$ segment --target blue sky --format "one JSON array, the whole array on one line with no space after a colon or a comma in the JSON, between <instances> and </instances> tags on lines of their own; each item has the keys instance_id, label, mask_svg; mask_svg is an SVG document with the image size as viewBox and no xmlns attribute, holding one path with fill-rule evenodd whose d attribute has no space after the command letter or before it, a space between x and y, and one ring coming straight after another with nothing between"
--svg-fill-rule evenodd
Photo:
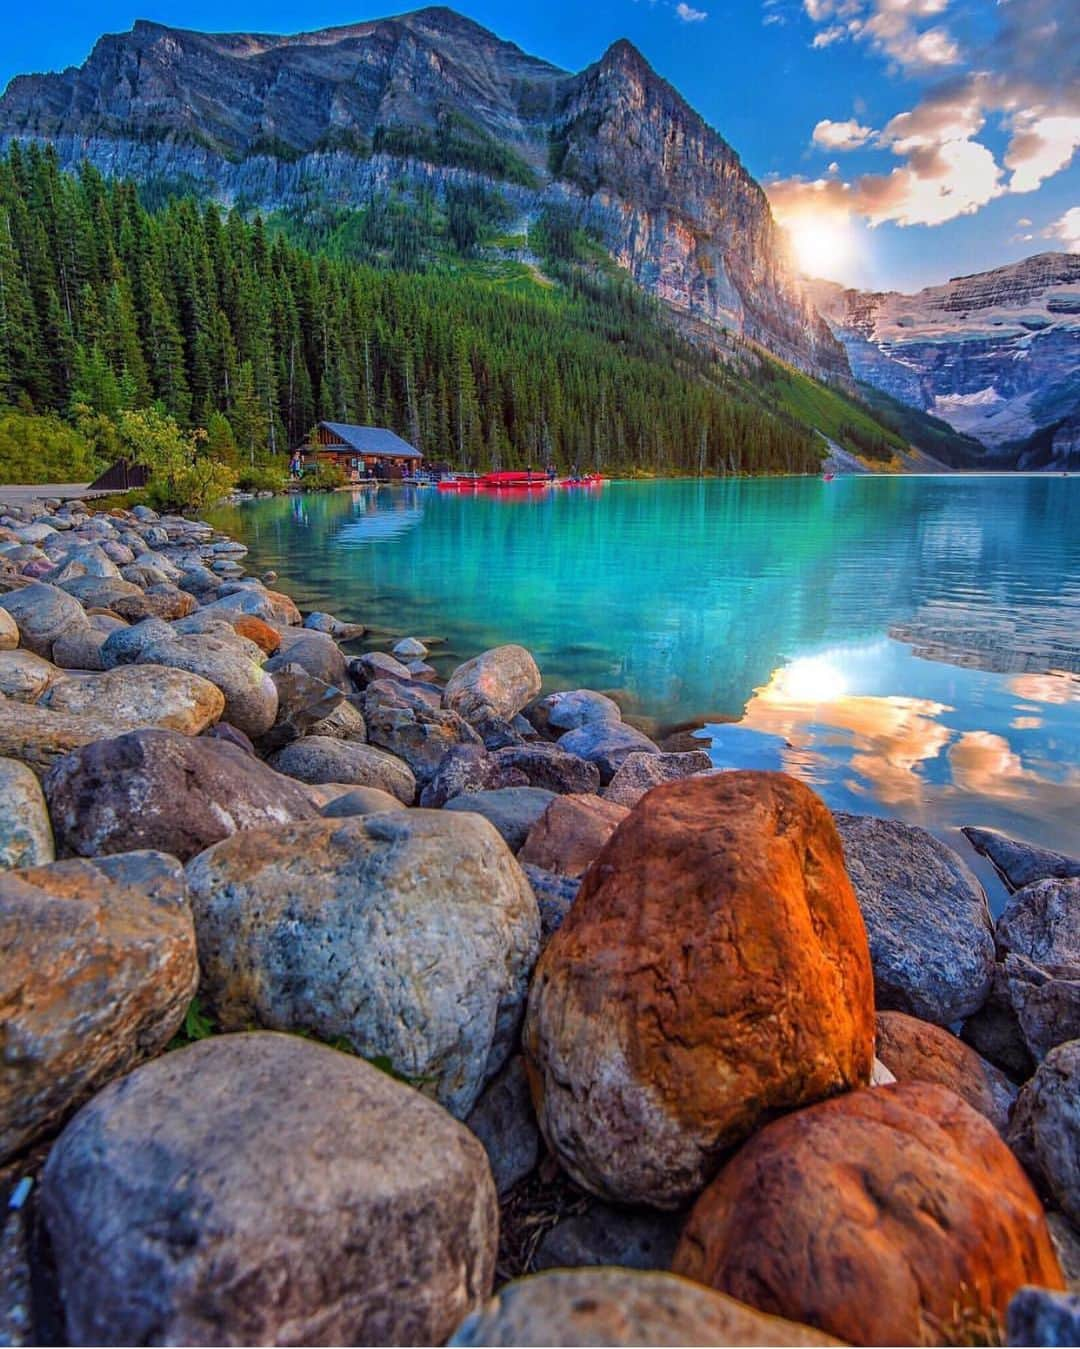
<instances>
[{"instance_id":1,"label":"blue sky","mask_svg":"<svg viewBox=\"0 0 1080 1349\"><path fill-rule=\"evenodd\" d=\"M617 37L628 37L728 140L767 189L808 271L856 285L909 290L1048 250L1080 246L1080 100L1080 0L669 0L518 0L512 7L489 0L463 0L456 8L539 56L575 71L594 60ZM101 32L126 30L139 17L190 28L290 32L370 19L396 10L361 0L311 0L302 6L282 0L103 0L90 7L68 0L43 0L9 9L0 56L0 85L14 74L80 64Z\"/></svg>"}]
</instances>

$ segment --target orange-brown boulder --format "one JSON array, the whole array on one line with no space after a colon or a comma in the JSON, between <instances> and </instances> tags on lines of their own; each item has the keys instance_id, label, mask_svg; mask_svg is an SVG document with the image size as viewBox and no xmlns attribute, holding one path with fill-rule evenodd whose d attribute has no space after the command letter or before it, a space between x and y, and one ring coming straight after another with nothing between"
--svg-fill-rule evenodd
<instances>
[{"instance_id":1,"label":"orange-brown boulder","mask_svg":"<svg viewBox=\"0 0 1080 1349\"><path fill-rule=\"evenodd\" d=\"M957 1037L944 1028L900 1012L880 1011L877 1015L877 1056L900 1083L916 1081L939 1084L950 1088L993 1123L1000 1134L1005 1132L1017 1089L1004 1074Z\"/></svg>"},{"instance_id":2,"label":"orange-brown boulder","mask_svg":"<svg viewBox=\"0 0 1080 1349\"><path fill-rule=\"evenodd\" d=\"M938 1085L907 1083L852 1092L774 1121L747 1143L696 1203L675 1254L673 1270L771 1313L804 1322L855 1345L911 1345L985 1342L978 1338L1002 1323L1012 1293L1026 1283L1061 1289L1063 1280L1040 1203L1018 1162L987 1120L954 1093Z\"/></svg>"},{"instance_id":3,"label":"orange-brown boulder","mask_svg":"<svg viewBox=\"0 0 1080 1349\"><path fill-rule=\"evenodd\" d=\"M256 616L244 614L237 617L232 625L238 634L252 641L267 655L272 655L280 648L282 640L280 632L268 623Z\"/></svg>"},{"instance_id":4,"label":"orange-brown boulder","mask_svg":"<svg viewBox=\"0 0 1080 1349\"><path fill-rule=\"evenodd\" d=\"M519 854L520 861L538 866L556 874L572 877L580 877L600 852L616 828L630 813L626 807L592 794L555 796L538 821L533 825Z\"/></svg>"},{"instance_id":5,"label":"orange-brown boulder","mask_svg":"<svg viewBox=\"0 0 1080 1349\"><path fill-rule=\"evenodd\" d=\"M791 1109L868 1081L874 1051L872 976L866 934L830 814L814 792L781 773L732 772L658 785L625 819L586 874L579 896L536 968L523 1038L538 1119L551 1148L574 1180L605 1198L672 1208L696 1194L715 1172L722 1154L776 1111Z\"/></svg>"}]
</instances>

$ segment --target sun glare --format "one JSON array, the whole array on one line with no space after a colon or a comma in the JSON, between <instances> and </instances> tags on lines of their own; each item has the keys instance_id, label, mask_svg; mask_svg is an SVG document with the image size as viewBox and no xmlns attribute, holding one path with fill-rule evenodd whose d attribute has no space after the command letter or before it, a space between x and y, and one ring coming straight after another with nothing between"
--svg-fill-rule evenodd
<instances>
[{"instance_id":1,"label":"sun glare","mask_svg":"<svg viewBox=\"0 0 1080 1349\"><path fill-rule=\"evenodd\" d=\"M801 271L807 276L831 279L830 274L850 259L852 243L847 223L821 214L807 214L787 221L787 230Z\"/></svg>"}]
</instances>

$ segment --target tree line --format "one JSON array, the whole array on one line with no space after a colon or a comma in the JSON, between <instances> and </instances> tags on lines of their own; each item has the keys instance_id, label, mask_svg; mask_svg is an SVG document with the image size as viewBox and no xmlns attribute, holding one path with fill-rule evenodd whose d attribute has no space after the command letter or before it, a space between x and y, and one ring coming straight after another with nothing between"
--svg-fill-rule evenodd
<instances>
[{"instance_id":1,"label":"tree line","mask_svg":"<svg viewBox=\"0 0 1080 1349\"><path fill-rule=\"evenodd\" d=\"M147 210L134 182L105 180L91 165L65 174L51 149L13 144L0 163L0 405L60 415L101 437L125 410L155 406L185 428L205 427L208 447L221 458L255 465L300 443L317 419L386 425L417 445L427 457L475 469L545 463L613 471L744 472L813 471L820 460L807 428L771 408L715 357L683 340L633 287L560 256L556 283L506 284L460 264L406 270L326 254L257 217L184 198ZM475 242L460 201L448 208L465 255ZM410 211L399 204L392 216L406 228ZM546 231L567 252L557 228Z\"/></svg>"}]
</instances>

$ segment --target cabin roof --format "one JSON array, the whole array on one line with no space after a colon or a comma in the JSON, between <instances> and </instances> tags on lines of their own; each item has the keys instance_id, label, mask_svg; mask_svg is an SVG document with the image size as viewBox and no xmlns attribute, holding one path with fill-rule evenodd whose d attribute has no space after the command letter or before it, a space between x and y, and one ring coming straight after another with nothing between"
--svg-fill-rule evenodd
<instances>
[{"instance_id":1,"label":"cabin roof","mask_svg":"<svg viewBox=\"0 0 1080 1349\"><path fill-rule=\"evenodd\" d=\"M423 457L420 451L393 432L385 428L320 421L319 426L329 431L345 444L360 454L419 460Z\"/></svg>"}]
</instances>

